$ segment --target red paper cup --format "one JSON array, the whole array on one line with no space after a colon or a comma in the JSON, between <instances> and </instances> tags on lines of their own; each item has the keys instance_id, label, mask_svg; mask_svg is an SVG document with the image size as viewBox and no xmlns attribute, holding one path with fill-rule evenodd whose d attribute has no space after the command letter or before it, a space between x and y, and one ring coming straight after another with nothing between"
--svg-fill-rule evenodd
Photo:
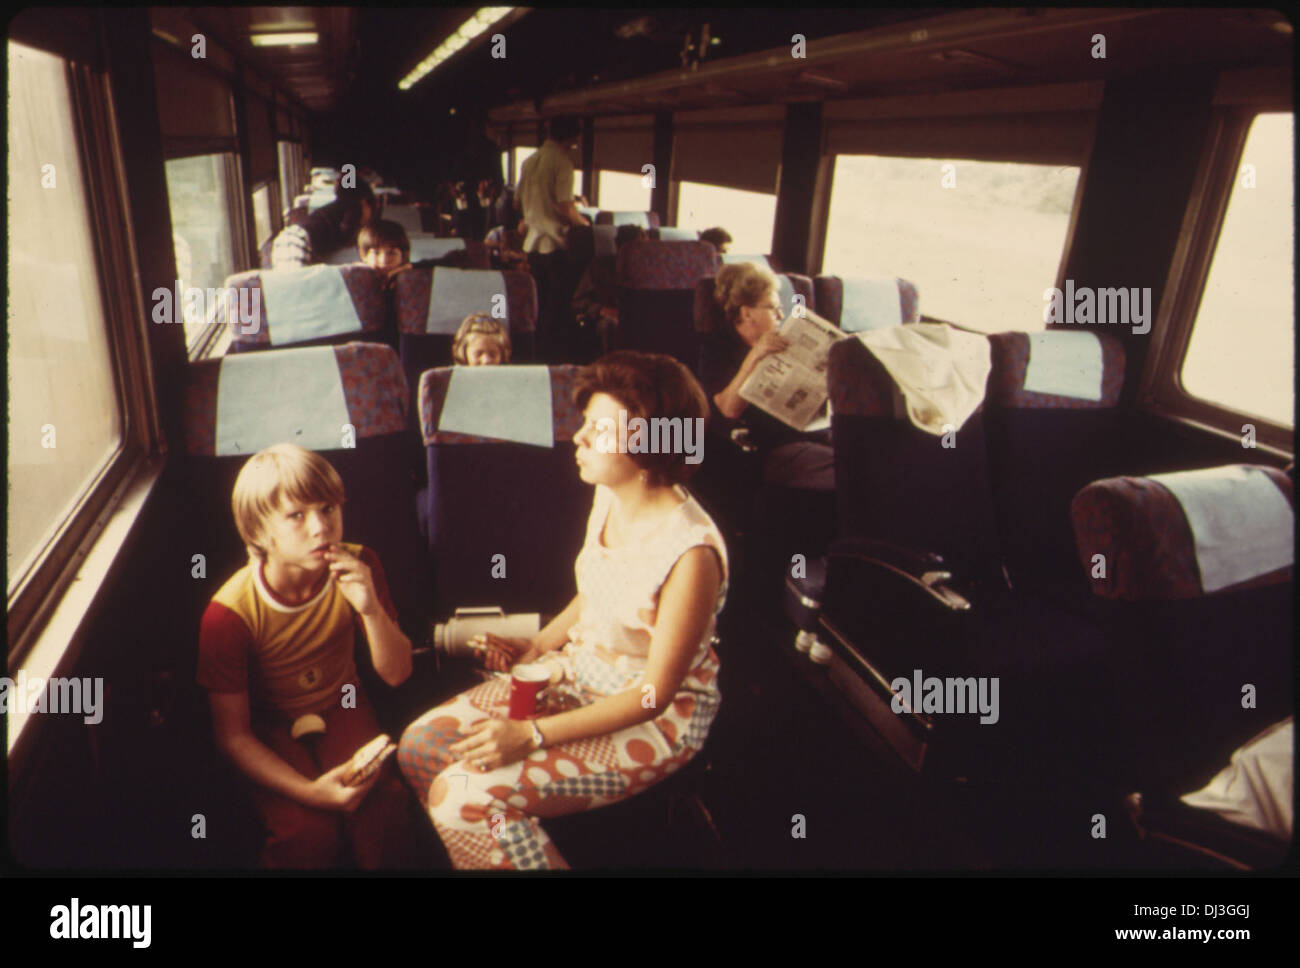
<instances>
[{"instance_id":1,"label":"red paper cup","mask_svg":"<svg viewBox=\"0 0 1300 968\"><path fill-rule=\"evenodd\" d=\"M535 716L538 696L550 681L550 670L548 666L538 663L515 665L512 672L508 717L513 720L522 720Z\"/></svg>"}]
</instances>

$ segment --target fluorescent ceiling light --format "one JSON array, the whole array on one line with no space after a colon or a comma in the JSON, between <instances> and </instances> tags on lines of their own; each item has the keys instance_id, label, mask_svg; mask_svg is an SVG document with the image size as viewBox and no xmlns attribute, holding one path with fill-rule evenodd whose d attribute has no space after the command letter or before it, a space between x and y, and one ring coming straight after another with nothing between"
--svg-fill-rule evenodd
<instances>
[{"instance_id":1,"label":"fluorescent ceiling light","mask_svg":"<svg viewBox=\"0 0 1300 968\"><path fill-rule=\"evenodd\" d=\"M253 46L263 47L272 46L307 45L318 43L318 32L284 32L276 33L254 34L250 36Z\"/></svg>"},{"instance_id":2,"label":"fluorescent ceiling light","mask_svg":"<svg viewBox=\"0 0 1300 968\"><path fill-rule=\"evenodd\" d=\"M415 68L398 83L399 90L408 90L440 64L452 56L513 11L514 7L481 7L453 33L449 36Z\"/></svg>"}]
</instances>

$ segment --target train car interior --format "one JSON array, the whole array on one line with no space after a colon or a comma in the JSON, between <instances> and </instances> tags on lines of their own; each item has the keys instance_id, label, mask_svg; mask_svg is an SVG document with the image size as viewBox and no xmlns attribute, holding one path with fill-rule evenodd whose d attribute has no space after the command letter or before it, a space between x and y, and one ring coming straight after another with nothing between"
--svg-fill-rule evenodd
<instances>
[{"instance_id":1,"label":"train car interior","mask_svg":"<svg viewBox=\"0 0 1300 968\"><path fill-rule=\"evenodd\" d=\"M9 864L19 871L258 871L267 841L254 784L223 749L199 654L210 602L252 555L232 516L232 490L253 453L288 442L326 458L346 488L342 537L378 557L398 630L412 645L409 676L392 676L359 630L352 660L378 723L400 748L384 776L410 784L409 724L495 675L447 644L476 615L567 615L596 491L578 467L592 364L620 351L663 354L688 371L711 409L687 489L725 540L725 604L716 619L717 714L710 724L674 702L699 749L617 803L574 794L587 808L542 813L546 856L496 849L477 866L615 871L1272 872L1292 851L1294 320L1293 22L1267 8L1018 8L800 9L235 7L25 8L8 33L8 593L5 698ZM760 402L727 403L755 302L737 309L718 294L740 277L761 281L778 321L827 323L834 338ZM400 868L448 872L469 856L421 806L420 794ZM562 153L563 235L522 222ZM502 366L460 365L475 313L500 335ZM779 423L810 391L828 403L814 417Z\"/></svg>"}]
</instances>

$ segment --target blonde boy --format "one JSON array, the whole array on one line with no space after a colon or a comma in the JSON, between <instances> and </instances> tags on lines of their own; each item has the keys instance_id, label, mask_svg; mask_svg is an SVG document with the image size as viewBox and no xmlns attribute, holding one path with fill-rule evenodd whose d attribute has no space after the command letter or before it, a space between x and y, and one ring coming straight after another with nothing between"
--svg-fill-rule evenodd
<instances>
[{"instance_id":1,"label":"blonde boy","mask_svg":"<svg viewBox=\"0 0 1300 968\"><path fill-rule=\"evenodd\" d=\"M249 552L249 562L220 588L202 615L197 682L209 691L215 740L222 752L256 784L254 795L266 833L259 863L265 868L317 868L338 866L344 840L350 844L354 861L364 869L399 865L409 846L409 796L390 764L359 784L347 785L349 759L380 731L352 658L356 629L363 631L375 670L384 681L396 687L411 674L411 644L399 628L379 560L369 548L342 543L344 487L335 469L319 455L288 443L262 450L243 465L231 497L236 524ZM301 735L313 723L317 730Z\"/></svg>"}]
</instances>

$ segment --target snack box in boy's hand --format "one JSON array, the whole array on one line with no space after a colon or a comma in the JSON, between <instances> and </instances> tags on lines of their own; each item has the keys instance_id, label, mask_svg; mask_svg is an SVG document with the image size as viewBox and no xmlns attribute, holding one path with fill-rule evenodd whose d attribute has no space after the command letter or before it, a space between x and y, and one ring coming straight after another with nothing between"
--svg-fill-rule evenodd
<instances>
[{"instance_id":1,"label":"snack box in boy's hand","mask_svg":"<svg viewBox=\"0 0 1300 968\"><path fill-rule=\"evenodd\" d=\"M388 735L382 733L362 747L354 754L343 777L343 783L348 786L354 786L364 782L371 777L397 748Z\"/></svg>"}]
</instances>

